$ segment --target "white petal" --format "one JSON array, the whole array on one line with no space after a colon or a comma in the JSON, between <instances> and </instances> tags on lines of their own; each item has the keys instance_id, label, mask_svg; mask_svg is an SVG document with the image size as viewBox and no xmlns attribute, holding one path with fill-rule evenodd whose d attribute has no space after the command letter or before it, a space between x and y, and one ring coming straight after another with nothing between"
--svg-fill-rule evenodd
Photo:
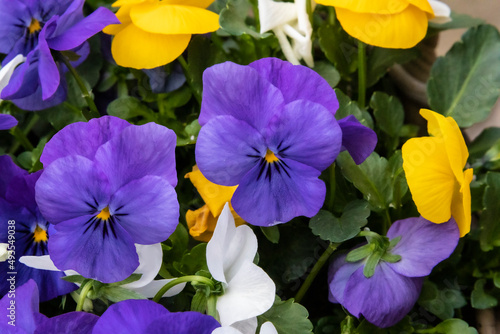
<instances>
[{"instance_id":1,"label":"white petal","mask_svg":"<svg viewBox=\"0 0 500 334\"><path fill-rule=\"evenodd\" d=\"M294 3L279 2L275 2L271 0L259 0L258 3L259 14L260 24L260 32L263 33L273 29L284 24L297 19L297 12Z\"/></svg>"},{"instance_id":2,"label":"white petal","mask_svg":"<svg viewBox=\"0 0 500 334\"><path fill-rule=\"evenodd\" d=\"M291 63L295 65L299 65L301 63L300 62L298 58L294 52L290 43L284 31L284 27L279 27L274 29L273 30L273 31L278 39L281 48L284 54L286 59Z\"/></svg>"},{"instance_id":3,"label":"white petal","mask_svg":"<svg viewBox=\"0 0 500 334\"><path fill-rule=\"evenodd\" d=\"M28 266L36 269L40 269L54 271L62 271L56 267L52 261L49 255L44 255L42 256L22 256L18 261Z\"/></svg>"},{"instance_id":4,"label":"white petal","mask_svg":"<svg viewBox=\"0 0 500 334\"><path fill-rule=\"evenodd\" d=\"M221 324L224 326L229 326L236 322L255 317L265 312L272 306L274 301L276 288L274 283L270 277L259 267L249 261L245 261L238 272L228 284L223 296L218 298L216 307L219 314Z\"/></svg>"},{"instance_id":5,"label":"white petal","mask_svg":"<svg viewBox=\"0 0 500 334\"><path fill-rule=\"evenodd\" d=\"M255 334L257 329L258 324L257 317L252 317L252 318L245 320L236 322L231 325L231 327L235 328L240 332L243 334Z\"/></svg>"},{"instance_id":6,"label":"white petal","mask_svg":"<svg viewBox=\"0 0 500 334\"><path fill-rule=\"evenodd\" d=\"M141 278L134 282L127 284L122 286L128 289L143 287L155 279L161 267L163 254L162 250L161 243L151 245L147 245L135 244L136 250L139 257L139 267L133 272L138 274L142 274Z\"/></svg>"},{"instance_id":7,"label":"white petal","mask_svg":"<svg viewBox=\"0 0 500 334\"><path fill-rule=\"evenodd\" d=\"M7 86L15 68L20 64L24 62L27 59L21 54L19 54L3 67L0 70L0 93L6 85Z\"/></svg>"},{"instance_id":8,"label":"white petal","mask_svg":"<svg viewBox=\"0 0 500 334\"><path fill-rule=\"evenodd\" d=\"M272 323L268 321L269 322L265 322L261 327L259 334L278 334L278 333L275 327Z\"/></svg>"},{"instance_id":9,"label":"white petal","mask_svg":"<svg viewBox=\"0 0 500 334\"><path fill-rule=\"evenodd\" d=\"M9 253L7 249L8 248L8 244L6 243L0 243L0 262L2 262L6 261L9 256Z\"/></svg>"},{"instance_id":10,"label":"white petal","mask_svg":"<svg viewBox=\"0 0 500 334\"><path fill-rule=\"evenodd\" d=\"M429 3L434 11L435 17L429 21L439 24L445 23L451 21L450 14L451 16L451 11L450 7L446 4L440 1L436 0L429 0Z\"/></svg>"},{"instance_id":11,"label":"white petal","mask_svg":"<svg viewBox=\"0 0 500 334\"><path fill-rule=\"evenodd\" d=\"M234 328L229 326L224 326L226 327L220 327L213 330L211 334L244 334L238 330Z\"/></svg>"},{"instance_id":12,"label":"white petal","mask_svg":"<svg viewBox=\"0 0 500 334\"><path fill-rule=\"evenodd\" d=\"M211 240L208 242L206 251L207 263L210 272L215 279L226 284L234 276L239 269L242 263L246 261L253 261L257 251L257 240L251 228L245 225L240 226L236 229L234 220L227 202L219 218Z\"/></svg>"},{"instance_id":13,"label":"white petal","mask_svg":"<svg viewBox=\"0 0 500 334\"><path fill-rule=\"evenodd\" d=\"M149 298L153 298L160 289L166 284L175 279L162 279L160 280L154 280L145 285L141 287L133 288L129 287L128 284L122 286L128 289L139 293L145 297ZM176 295L182 291L187 283L182 283L173 287L166 292L162 297L171 297Z\"/></svg>"}]
</instances>

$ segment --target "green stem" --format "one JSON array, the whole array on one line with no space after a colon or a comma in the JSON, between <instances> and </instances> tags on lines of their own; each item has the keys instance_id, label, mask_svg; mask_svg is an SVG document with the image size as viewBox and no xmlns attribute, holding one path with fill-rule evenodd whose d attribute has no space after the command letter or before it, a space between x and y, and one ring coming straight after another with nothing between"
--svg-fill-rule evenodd
<instances>
[{"instance_id":1,"label":"green stem","mask_svg":"<svg viewBox=\"0 0 500 334\"><path fill-rule=\"evenodd\" d=\"M308 275L297 293L295 297L295 300L298 304L303 298L312 284L317 275L333 253L338 247L341 243L331 243L328 247L320 257Z\"/></svg>"},{"instance_id":2,"label":"green stem","mask_svg":"<svg viewBox=\"0 0 500 334\"><path fill-rule=\"evenodd\" d=\"M209 286L213 289L215 287L213 281L207 277L195 275L191 275L189 276L185 276L177 278L169 282L162 287L153 298L153 301L158 302L165 293L171 288L179 284L189 282L195 282L205 284Z\"/></svg>"},{"instance_id":3,"label":"green stem","mask_svg":"<svg viewBox=\"0 0 500 334\"><path fill-rule=\"evenodd\" d=\"M90 93L85 85L85 84L79 75L70 62L64 55L60 54L59 58L66 66L75 79L90 110L88 112L82 111L83 116L88 120L95 118L99 118L100 114Z\"/></svg>"},{"instance_id":4,"label":"green stem","mask_svg":"<svg viewBox=\"0 0 500 334\"><path fill-rule=\"evenodd\" d=\"M328 208L331 211L333 211L335 199L336 185L336 180L335 163L334 163L328 168L330 180L330 190Z\"/></svg>"},{"instance_id":5,"label":"green stem","mask_svg":"<svg viewBox=\"0 0 500 334\"><path fill-rule=\"evenodd\" d=\"M219 321L220 320L216 309L217 297L213 295L211 295L208 297L207 306L207 315L209 315L213 317L217 320Z\"/></svg>"},{"instance_id":6,"label":"green stem","mask_svg":"<svg viewBox=\"0 0 500 334\"><path fill-rule=\"evenodd\" d=\"M27 137L27 135L17 126L16 126L10 130L10 132L23 147L28 151L33 151L34 149L33 145L31 143Z\"/></svg>"},{"instance_id":7,"label":"green stem","mask_svg":"<svg viewBox=\"0 0 500 334\"><path fill-rule=\"evenodd\" d=\"M328 21L331 26L335 26L336 16L335 12L334 7L328 7Z\"/></svg>"},{"instance_id":8,"label":"green stem","mask_svg":"<svg viewBox=\"0 0 500 334\"><path fill-rule=\"evenodd\" d=\"M358 40L358 104L361 109L365 108L366 88L366 47L364 43Z\"/></svg>"},{"instance_id":9,"label":"green stem","mask_svg":"<svg viewBox=\"0 0 500 334\"><path fill-rule=\"evenodd\" d=\"M76 311L82 311L83 309L84 302L88 293L91 289L93 284L93 280L89 280L83 287L79 295L78 302L76 307Z\"/></svg>"},{"instance_id":10,"label":"green stem","mask_svg":"<svg viewBox=\"0 0 500 334\"><path fill-rule=\"evenodd\" d=\"M186 80L194 95L199 104L201 105L201 97L198 91L193 87L192 82L192 78L191 78L188 65L186 61L182 55L180 55L177 59L181 65L183 69L184 74L186 78Z\"/></svg>"},{"instance_id":11,"label":"green stem","mask_svg":"<svg viewBox=\"0 0 500 334\"><path fill-rule=\"evenodd\" d=\"M389 211L387 208L385 211L384 229L385 234L386 234L392 224L392 221L390 216Z\"/></svg>"}]
</instances>

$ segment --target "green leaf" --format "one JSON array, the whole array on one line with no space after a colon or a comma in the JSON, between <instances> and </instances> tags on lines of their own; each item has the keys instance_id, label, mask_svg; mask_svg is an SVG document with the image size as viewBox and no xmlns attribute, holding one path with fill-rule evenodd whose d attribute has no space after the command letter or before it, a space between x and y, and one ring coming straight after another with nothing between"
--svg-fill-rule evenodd
<instances>
[{"instance_id":1,"label":"green leaf","mask_svg":"<svg viewBox=\"0 0 500 334\"><path fill-rule=\"evenodd\" d=\"M244 34L248 34L255 38L259 38L268 36L269 34L262 35L254 30L254 27L246 24L246 19L249 12L252 11L252 5L246 0L228 0L226 6L220 13L219 18L219 22L222 29L231 34L237 36Z\"/></svg>"},{"instance_id":2,"label":"green leaf","mask_svg":"<svg viewBox=\"0 0 500 334\"><path fill-rule=\"evenodd\" d=\"M64 280L73 283L77 283L81 284L86 278L80 275L68 275L70 276L65 276L61 278Z\"/></svg>"},{"instance_id":3,"label":"green leaf","mask_svg":"<svg viewBox=\"0 0 500 334\"><path fill-rule=\"evenodd\" d=\"M201 243L192 248L190 252L185 254L180 262L174 262L174 268L184 275L192 275L201 270L208 270L206 259L206 249L207 243Z\"/></svg>"},{"instance_id":4,"label":"green leaf","mask_svg":"<svg viewBox=\"0 0 500 334\"><path fill-rule=\"evenodd\" d=\"M339 120L348 116L351 115L355 116L359 122L373 130L373 120L368 112L359 108L357 102L353 101L340 90L335 88L336 95L339 102L339 108L335 115L336 119Z\"/></svg>"},{"instance_id":5,"label":"green leaf","mask_svg":"<svg viewBox=\"0 0 500 334\"><path fill-rule=\"evenodd\" d=\"M438 317L442 320L451 319L454 315L454 309L464 307L467 303L465 299L460 291L455 289L448 289L448 288L440 290L435 283L427 280L423 283L423 287L418 301L419 305Z\"/></svg>"},{"instance_id":6,"label":"green leaf","mask_svg":"<svg viewBox=\"0 0 500 334\"><path fill-rule=\"evenodd\" d=\"M460 127L467 127L486 119L500 94L500 71L491 70L500 67L500 35L496 28L490 25L483 25L466 31L460 42L455 43L449 52L443 57L438 58L432 68L427 88L431 109L446 116L452 116Z\"/></svg>"},{"instance_id":7,"label":"green leaf","mask_svg":"<svg viewBox=\"0 0 500 334\"><path fill-rule=\"evenodd\" d=\"M322 210L315 216L311 218L309 225L313 233L323 239L331 242L338 243L348 240L354 237L359 233L361 228L366 225L368 216L371 214L367 202L363 200L357 200L347 204L340 218L335 217L332 213Z\"/></svg>"},{"instance_id":8,"label":"green leaf","mask_svg":"<svg viewBox=\"0 0 500 334\"><path fill-rule=\"evenodd\" d=\"M488 172L486 175L486 187L484 192L483 201L484 210L481 215L479 220L480 230L480 245L483 252L491 251L495 247L500 247L500 224L498 224L498 217L500 217L500 205L498 205L498 199L500 196L500 173Z\"/></svg>"},{"instance_id":9,"label":"green leaf","mask_svg":"<svg viewBox=\"0 0 500 334\"><path fill-rule=\"evenodd\" d=\"M375 47L374 46L367 58L367 87L370 87L378 82L378 80L386 74L389 68L395 64L402 64L417 58L419 56L419 52L416 48L406 49L390 49Z\"/></svg>"},{"instance_id":10,"label":"green leaf","mask_svg":"<svg viewBox=\"0 0 500 334\"><path fill-rule=\"evenodd\" d=\"M435 327L432 333L447 334L476 334L478 333L476 329L471 327L464 321L460 319L449 319L444 321Z\"/></svg>"},{"instance_id":11,"label":"green leaf","mask_svg":"<svg viewBox=\"0 0 500 334\"><path fill-rule=\"evenodd\" d=\"M101 289L100 288L101 296L114 303L125 300L130 299L148 299L137 292L121 287L117 286L106 286Z\"/></svg>"},{"instance_id":12,"label":"green leaf","mask_svg":"<svg viewBox=\"0 0 500 334\"><path fill-rule=\"evenodd\" d=\"M325 61L316 61L313 70L316 72L328 82L331 87L335 87L340 81L340 74L336 68L331 64Z\"/></svg>"},{"instance_id":13,"label":"green leaf","mask_svg":"<svg viewBox=\"0 0 500 334\"><path fill-rule=\"evenodd\" d=\"M374 92L370 101L370 107L374 109L374 114L377 126L385 133L392 137L399 137L404 120L404 110L400 101L395 97L382 92Z\"/></svg>"},{"instance_id":14,"label":"green leaf","mask_svg":"<svg viewBox=\"0 0 500 334\"><path fill-rule=\"evenodd\" d=\"M383 329L376 326L366 321L366 319L361 322L357 329L357 334L406 334L415 333L414 329L411 324L411 319L408 315L398 323L392 327Z\"/></svg>"},{"instance_id":15,"label":"green leaf","mask_svg":"<svg viewBox=\"0 0 500 334\"><path fill-rule=\"evenodd\" d=\"M464 28L469 28L480 25L486 23L483 19L472 17L466 14L461 13L457 13L452 11L450 17L451 15L451 21L443 24L436 24L429 20L429 27L434 29L441 30L457 29Z\"/></svg>"},{"instance_id":16,"label":"green leaf","mask_svg":"<svg viewBox=\"0 0 500 334\"><path fill-rule=\"evenodd\" d=\"M108 284L108 286L119 286L137 281L142 277L142 274L132 274L132 275L124 280L117 282Z\"/></svg>"},{"instance_id":17,"label":"green leaf","mask_svg":"<svg viewBox=\"0 0 500 334\"><path fill-rule=\"evenodd\" d=\"M140 100L134 97L128 96L124 96L126 97L121 97L113 101L109 104L107 108L107 112L109 115L118 117L127 120L131 119L138 116L142 116L148 119L154 119L154 112L149 108L143 104L142 104Z\"/></svg>"},{"instance_id":18,"label":"green leaf","mask_svg":"<svg viewBox=\"0 0 500 334\"><path fill-rule=\"evenodd\" d=\"M486 279L480 279L475 282L474 289L471 294L471 304L473 308L480 309L484 309L491 308L497 306L498 302L496 298L490 295L484 291L484 287L486 283Z\"/></svg>"},{"instance_id":19,"label":"green leaf","mask_svg":"<svg viewBox=\"0 0 500 334\"><path fill-rule=\"evenodd\" d=\"M274 244L278 244L280 237L279 227L276 224L275 226L265 227L260 227L264 235L268 240Z\"/></svg>"},{"instance_id":20,"label":"green leaf","mask_svg":"<svg viewBox=\"0 0 500 334\"><path fill-rule=\"evenodd\" d=\"M469 153L469 159L472 161L477 160L482 158L491 147L500 141L500 127L492 127L486 129L476 138L474 140L468 147Z\"/></svg>"},{"instance_id":21,"label":"green leaf","mask_svg":"<svg viewBox=\"0 0 500 334\"><path fill-rule=\"evenodd\" d=\"M272 322L279 334L303 334L312 333L313 326L308 318L309 314L306 308L299 304L294 302L293 298L286 301L281 301L279 297L276 297L274 304L269 310L260 316L258 316L259 324L269 321Z\"/></svg>"},{"instance_id":22,"label":"green leaf","mask_svg":"<svg viewBox=\"0 0 500 334\"><path fill-rule=\"evenodd\" d=\"M199 312L201 313L205 313L207 308L207 296L206 291L200 289L196 291L195 295L193 297L191 304L191 311Z\"/></svg>"},{"instance_id":23,"label":"green leaf","mask_svg":"<svg viewBox=\"0 0 500 334\"><path fill-rule=\"evenodd\" d=\"M325 22L325 23L321 25L318 31L319 44L326 57L335 67L343 78L350 81L351 74L355 72L357 68L357 48L353 39L341 28L340 24L335 25L331 25Z\"/></svg>"},{"instance_id":24,"label":"green leaf","mask_svg":"<svg viewBox=\"0 0 500 334\"><path fill-rule=\"evenodd\" d=\"M177 146L183 146L196 143L199 132L201 128L200 123L199 125L198 119L195 119L185 127L184 131L187 138L183 138L180 136L177 137Z\"/></svg>"}]
</instances>

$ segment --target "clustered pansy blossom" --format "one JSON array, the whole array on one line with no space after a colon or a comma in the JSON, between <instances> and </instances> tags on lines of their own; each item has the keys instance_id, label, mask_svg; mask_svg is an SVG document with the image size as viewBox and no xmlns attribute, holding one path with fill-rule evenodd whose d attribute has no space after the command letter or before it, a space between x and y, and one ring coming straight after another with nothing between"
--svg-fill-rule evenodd
<instances>
[{"instance_id":1,"label":"clustered pansy blossom","mask_svg":"<svg viewBox=\"0 0 500 334\"><path fill-rule=\"evenodd\" d=\"M66 86L64 74L67 70L64 64L53 58L53 53L71 51L77 55L78 60L72 62L74 67L85 60L89 53L89 46L86 40L100 31L105 27L118 21L113 13L104 7L99 8L87 17L83 17L83 10L84 0L43 1L9 0L0 0L0 53L7 54L1 65L5 66L18 55L26 57L25 62L15 69L9 82L1 91L0 98L11 101L19 107L26 110L39 110L51 107L61 103L66 99Z\"/></svg>"},{"instance_id":2,"label":"clustered pansy blossom","mask_svg":"<svg viewBox=\"0 0 500 334\"><path fill-rule=\"evenodd\" d=\"M179 206L174 188L177 183L174 154L176 137L173 131L157 124L151 123L137 126L112 116L105 116L88 122L71 124L56 134L46 145L41 158L45 170L36 184L36 199L41 212L54 226L56 232L52 235L49 250L51 259L59 270L74 270L86 277L96 279L106 283L120 281L130 276L139 265L138 255L134 244L150 245L166 240L178 225Z\"/></svg>"},{"instance_id":3,"label":"clustered pansy blossom","mask_svg":"<svg viewBox=\"0 0 500 334\"><path fill-rule=\"evenodd\" d=\"M339 303L356 317L364 316L368 321L380 327L384 328L392 326L399 322L412 308L419 296L424 277L430 274L434 266L449 257L454 250L459 240L459 232L456 222L452 219L442 224L435 224L421 217L404 219L394 222L387 233L390 243L386 249L379 249L382 253L372 275L368 278L365 270L368 258L356 259L349 261L349 255L342 255L338 257L331 263L328 276L331 302Z\"/></svg>"},{"instance_id":4,"label":"clustered pansy blossom","mask_svg":"<svg viewBox=\"0 0 500 334\"><path fill-rule=\"evenodd\" d=\"M324 201L326 189L324 182L318 179L321 172L333 163L341 149L347 149L357 163L361 163L374 149L377 139L374 132L350 117L337 122L335 115L338 105L335 93L325 80L309 68L273 58L265 58L244 66L228 62L211 67L205 71L203 77L204 85L203 98L199 120L202 127L197 141L195 154L198 167L208 180L224 186L238 186L232 198L232 205L237 214L250 224L261 226L268 226L287 222L293 218L302 215L312 217L318 212Z\"/></svg>"}]
</instances>

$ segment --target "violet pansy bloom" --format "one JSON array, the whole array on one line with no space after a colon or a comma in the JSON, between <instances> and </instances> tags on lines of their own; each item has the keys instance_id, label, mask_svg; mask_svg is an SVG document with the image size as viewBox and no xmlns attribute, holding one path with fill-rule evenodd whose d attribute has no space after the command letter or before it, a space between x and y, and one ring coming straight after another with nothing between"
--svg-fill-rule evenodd
<instances>
[{"instance_id":1,"label":"violet pansy bloom","mask_svg":"<svg viewBox=\"0 0 500 334\"><path fill-rule=\"evenodd\" d=\"M321 172L332 164L342 149L347 149L357 163L361 163L373 150L377 141L375 133L358 122L352 117L336 122L335 113L338 108L338 101L334 92L327 82L311 69L272 58L264 58L244 67L230 62L215 65L205 71L203 77L204 85L202 105L199 121L202 126L196 146L196 159L199 169L207 179L217 184L228 186L238 185L231 202L235 211L246 221L253 225L268 226L286 222L299 215L313 217L323 205L326 191L324 182L318 179Z\"/></svg>"},{"instance_id":2,"label":"violet pansy bloom","mask_svg":"<svg viewBox=\"0 0 500 334\"><path fill-rule=\"evenodd\" d=\"M395 261L385 261L383 256L378 263L372 276L368 278L364 274L366 259L354 262L347 262L345 255L338 257L331 265L329 270L330 302L339 303L353 315L359 318L362 314L370 322L380 327L385 328L396 324L411 310L419 296L424 277L430 274L434 266L450 256L459 241L459 229L454 219L442 224L435 224L421 217L404 219L394 222L386 236L394 243L398 243L387 250L390 259L397 257Z\"/></svg>"},{"instance_id":3,"label":"violet pansy bloom","mask_svg":"<svg viewBox=\"0 0 500 334\"><path fill-rule=\"evenodd\" d=\"M7 294L11 289L11 283L8 279L12 272L16 272L14 284L18 287L33 278L40 288L40 300L45 301L66 294L77 289L77 286L61 279L64 275L58 272L50 272L40 271L29 267L19 262L19 258L24 255L33 256L42 256L48 254L49 224L42 216L36 204L34 186L42 171L30 174L14 164L9 156L0 156L0 243L7 243L10 247L6 250L12 250L16 252L5 261L0 263L0 296Z\"/></svg>"},{"instance_id":4,"label":"violet pansy bloom","mask_svg":"<svg viewBox=\"0 0 500 334\"><path fill-rule=\"evenodd\" d=\"M151 123L137 126L115 117L106 116L86 122L73 123L61 130L46 145L40 160L46 167L36 185L36 200L42 213L55 227L56 232L51 238L49 249L51 259L59 270L75 270L83 276L107 283L120 281L130 276L139 265L138 255L134 244L149 245L165 241L178 225L179 206L174 188L177 183L175 164L175 153L176 137L173 131L157 124Z\"/></svg>"},{"instance_id":5,"label":"violet pansy bloom","mask_svg":"<svg viewBox=\"0 0 500 334\"><path fill-rule=\"evenodd\" d=\"M10 129L18 124L18 122L13 116L6 114L0 114L0 130L6 130Z\"/></svg>"},{"instance_id":6,"label":"violet pansy bloom","mask_svg":"<svg viewBox=\"0 0 500 334\"><path fill-rule=\"evenodd\" d=\"M93 330L93 334L106 334L110 333L135 334L158 334L165 333L188 334L209 334L216 328L220 327L219 323L213 317L196 312L179 312L171 313L161 305L155 302L148 300L125 300L112 305L104 313L97 322Z\"/></svg>"},{"instance_id":7,"label":"violet pansy bloom","mask_svg":"<svg viewBox=\"0 0 500 334\"><path fill-rule=\"evenodd\" d=\"M87 57L89 50L86 40L100 31L109 24L115 24L119 22L114 14L106 8L99 8L87 17L83 17L83 10L84 0L43 1L39 0L30 1L24 0L0 0L0 53L7 54L3 62L3 66L12 60L16 55L20 54L26 57L26 61L14 71L11 81L1 92L1 98L10 100L20 108L28 110L38 110L50 107L60 103L66 98L66 87L64 80L65 67L54 60L51 51L72 51L78 54L81 58L72 64L78 65Z\"/></svg>"}]
</instances>

